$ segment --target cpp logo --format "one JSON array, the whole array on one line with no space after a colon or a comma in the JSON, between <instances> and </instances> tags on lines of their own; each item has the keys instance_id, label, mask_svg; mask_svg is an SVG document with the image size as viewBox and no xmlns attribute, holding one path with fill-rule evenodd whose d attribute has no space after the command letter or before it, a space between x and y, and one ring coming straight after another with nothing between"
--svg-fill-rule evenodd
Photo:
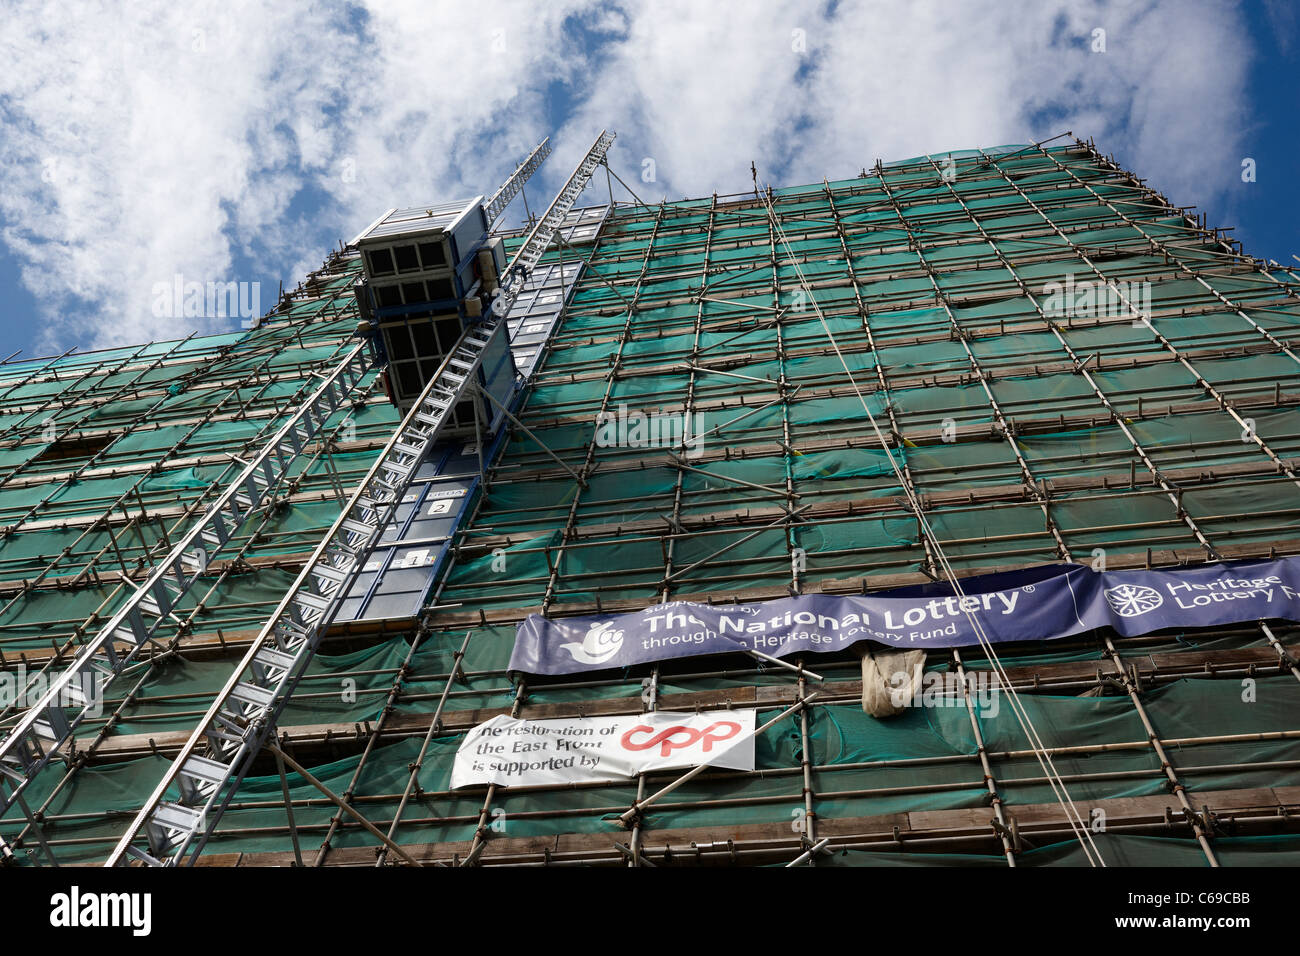
<instances>
[{"instance_id":1,"label":"cpp logo","mask_svg":"<svg viewBox=\"0 0 1300 956\"><path fill-rule=\"evenodd\" d=\"M734 737L742 730L741 725L733 721L718 721L701 730L683 725L668 727L655 734L655 728L645 725L639 725L628 730L620 740L624 749L634 751L647 750L657 745L661 747L661 756L668 757L672 750L687 748L701 742L705 753L710 752L714 743ZM651 735L648 739L634 740L634 735Z\"/></svg>"}]
</instances>

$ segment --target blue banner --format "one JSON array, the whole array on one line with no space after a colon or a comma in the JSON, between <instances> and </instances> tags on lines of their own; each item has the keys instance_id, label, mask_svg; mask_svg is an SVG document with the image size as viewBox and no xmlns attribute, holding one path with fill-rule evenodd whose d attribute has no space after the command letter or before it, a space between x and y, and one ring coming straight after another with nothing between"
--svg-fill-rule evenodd
<instances>
[{"instance_id":1,"label":"blue banner","mask_svg":"<svg viewBox=\"0 0 1300 956\"><path fill-rule=\"evenodd\" d=\"M676 601L625 614L576 617L552 620L533 614L519 625L509 669L530 674L568 674L699 655L755 651L779 657L809 652L833 652L863 641L916 649L977 645L977 625L989 642L1055 640L1109 625L1122 636L1133 636L1171 627L1200 628L1269 618L1300 621L1300 557L1270 561L1225 563L1175 569L1097 572L1080 565L1050 565L1023 571L963 579L961 597L946 585L929 585L859 596L807 595L752 604L712 605Z\"/></svg>"}]
</instances>

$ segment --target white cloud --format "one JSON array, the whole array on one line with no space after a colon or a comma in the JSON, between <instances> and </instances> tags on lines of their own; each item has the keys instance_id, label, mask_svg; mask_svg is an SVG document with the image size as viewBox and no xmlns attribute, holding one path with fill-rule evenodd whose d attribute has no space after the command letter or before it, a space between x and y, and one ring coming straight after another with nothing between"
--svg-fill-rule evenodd
<instances>
[{"instance_id":1,"label":"white cloud","mask_svg":"<svg viewBox=\"0 0 1300 956\"><path fill-rule=\"evenodd\" d=\"M917 0L903 4L841 2L832 13L806 3L765 3L760 16L746 3L665 3L632 7L628 39L590 84L590 98L570 126L591 126L599 117L637 118L623 144L628 158L641 151L657 159L658 196L738 191L750 186L749 162L756 159L761 178L792 184L853 175L866 165L948 150L1028 142L1071 130L1121 157L1176 199L1201 205L1230 186L1222 165L1238 156L1249 51L1236 9L1211 2L1155 3L1129 9L1099 2L962 4ZM1105 30L1105 52L1092 52L1094 29ZM795 31L802 31L803 51L797 49Z\"/></svg>"},{"instance_id":2,"label":"white cloud","mask_svg":"<svg viewBox=\"0 0 1300 956\"><path fill-rule=\"evenodd\" d=\"M546 125L531 86L568 70L558 29L569 6L515 1L473 5L385 4L362 29L355 16L318 7L291 10L281 4L214 4L199 13L164 3L54 10L39 2L15 9L0 25L0 96L7 122L0 153L2 238L22 265L22 278L46 310L42 348L120 344L228 328L231 321L153 315L154 286L172 284L175 274L199 283L252 280L235 272L239 262L269 263L271 275L308 260L318 264L337 236L348 236L386 206L483 190ZM315 189L307 217L289 205L302 188ZM492 50L491 26L506 23L504 50ZM464 162L486 147L491 159Z\"/></svg>"},{"instance_id":3,"label":"white cloud","mask_svg":"<svg viewBox=\"0 0 1300 956\"><path fill-rule=\"evenodd\" d=\"M0 235L46 314L42 348L126 343L230 326L226 321L159 318L151 313L152 286L180 274L198 281L240 280L249 263L291 280L387 207L488 191L554 124L556 153L533 197L556 185L601 126L618 130L615 167L646 199L748 189L751 158L763 179L785 184L848 176L876 160L1050 136L1069 127L1109 150L1176 200L1210 207L1229 185L1239 159L1249 50L1236 8L1207 2L1155 3L1133 8L1090 2L996 4L739 2L596 5L585 2L384 3L367 10L234 2L194 11L163 3L53 10L38 1L10 10L0 25L0 116L6 124L0 146ZM1091 30L1106 29L1106 53L1089 51ZM655 182L640 181L646 157L655 162Z\"/></svg>"}]
</instances>

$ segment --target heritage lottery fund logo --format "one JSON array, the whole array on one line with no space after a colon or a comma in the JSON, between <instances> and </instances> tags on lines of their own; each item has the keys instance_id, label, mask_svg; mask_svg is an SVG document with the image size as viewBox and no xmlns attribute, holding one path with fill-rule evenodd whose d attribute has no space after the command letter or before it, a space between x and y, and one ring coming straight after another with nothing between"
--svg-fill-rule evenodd
<instances>
[{"instance_id":1,"label":"heritage lottery fund logo","mask_svg":"<svg viewBox=\"0 0 1300 956\"><path fill-rule=\"evenodd\" d=\"M1124 617L1136 617L1158 608L1163 604L1163 597L1153 588L1137 585L1127 584L1107 589L1103 592L1107 601L1115 612Z\"/></svg>"},{"instance_id":2,"label":"heritage lottery fund logo","mask_svg":"<svg viewBox=\"0 0 1300 956\"><path fill-rule=\"evenodd\" d=\"M1165 588L1174 605L1181 610L1192 610L1237 601L1273 601L1275 594L1289 601L1300 599L1300 591L1286 583L1277 574L1258 577L1242 577L1229 574L1205 583L1176 581L1166 582ZM1165 598L1155 588L1139 585L1125 585L1105 591L1106 600L1119 615L1126 617L1136 617L1164 606Z\"/></svg>"}]
</instances>

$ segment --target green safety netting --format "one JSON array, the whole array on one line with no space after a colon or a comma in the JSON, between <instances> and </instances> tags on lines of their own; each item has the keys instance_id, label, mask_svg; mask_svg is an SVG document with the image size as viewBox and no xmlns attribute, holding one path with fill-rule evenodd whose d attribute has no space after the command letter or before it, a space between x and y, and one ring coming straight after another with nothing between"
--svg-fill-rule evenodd
<instances>
[{"instance_id":1,"label":"green safety netting","mask_svg":"<svg viewBox=\"0 0 1300 956\"><path fill-rule=\"evenodd\" d=\"M989 800L976 755L976 740L964 705L913 708L880 721L847 703L816 708L807 728L815 773L815 808L822 819L986 806ZM1058 754L1055 763L1075 801L1169 793L1137 711L1127 697L1020 696L1020 704L1047 747L1132 743L1133 748L1081 755ZM793 820L802 809L801 736L798 718L788 716L760 735L755 751L760 775L725 773L692 781L649 810L646 823L655 829ZM1259 679L1250 695L1234 682L1184 680L1143 693L1143 704L1163 739L1293 731L1300 689L1290 676ZM497 793L495 808L504 814L502 833L516 837L561 832L618 833L613 818L635 798L635 786L611 783L558 791ZM161 769L161 760L149 758L88 768L48 808L54 820L47 835L56 840L87 840L113 832L108 821L75 815L136 806ZM1275 766L1290 755L1286 740L1257 740L1244 747L1219 743L1169 744L1170 757L1191 792L1295 783L1296 772ZM413 801L402 842L468 839L474 831L483 788L445 794L459 735L435 737L417 778L426 795ZM1007 804L1056 803L1034 756L997 756L1029 746L1017 715L978 689L972 698L997 785ZM284 849L285 832L277 775L246 779L212 846L213 851ZM390 820L420 745L417 738L375 747L365 764L356 790L372 821ZM372 687L386 688L407 650L399 640L382 647L318 660L305 684L331 693L347 673L382 671ZM335 811L308 784L289 775L298 825L318 833ZM361 759L356 755L311 767L313 774L337 792L349 789ZM1215 838L1226 863L1276 851L1269 843ZM415 654L411 670L416 675L448 666L451 641ZM158 680L173 694L198 688L213 678L190 662L184 674ZM333 703L312 702L310 713L374 720L375 708L349 706L342 698ZM412 692L436 695L440 680L416 680ZM509 694L500 694L467 705L509 707ZM369 841L354 830L345 832L334 845L347 846ZM1234 770L1199 771L1227 761L1240 765ZM542 692L544 701L587 698ZM96 843L85 844L87 860L103 850ZM757 719L764 723L779 712L762 709ZM130 718L150 726L144 709ZM500 663L505 642L498 642L495 663ZM45 792L33 792L30 798L44 803ZM1130 859L1120 846L1114 859Z\"/></svg>"},{"instance_id":2,"label":"green safety netting","mask_svg":"<svg viewBox=\"0 0 1300 956\"><path fill-rule=\"evenodd\" d=\"M1107 866L1148 867L1201 867L1210 865L1195 839L1102 833L1092 835L1096 848ZM1003 855L843 850L819 858L816 865L835 867L945 867L952 866L1005 867L1008 863ZM1214 851L1221 866L1232 867L1294 867L1300 864L1300 836L1219 837L1215 840ZM1076 839L1025 850L1016 856L1018 866L1091 866L1088 857Z\"/></svg>"},{"instance_id":3,"label":"green safety netting","mask_svg":"<svg viewBox=\"0 0 1300 956\"><path fill-rule=\"evenodd\" d=\"M1138 462L1134 481L1069 487L1067 479L1128 474L1134 445L1070 362L1065 339L1161 471L1272 464L1143 325L1122 321L1064 320L1053 333L952 197L961 193L991 231L1022 225L1046 234L1042 216L1017 197L981 195L981 185L961 180L908 192L909 216L922 231L909 235L876 187L861 179L832 184L846 235L807 236L830 215L822 185L778 191L800 273L821 287L806 295L781 243L773 270L766 218L718 214L706 261L707 204L667 211L686 232L659 231L653 212L627 211L607 224L593 261L606 279L631 283L644 273L635 309L601 281L581 284L520 415L546 445L576 467L585 457L600 409L679 410L692 387L704 454L679 473L658 447L597 448L587 486L527 474L555 463L517 434L439 598L463 611L536 605L550 582L555 603L651 599L663 585L665 513L693 519L727 510L778 509L789 481L802 504L874 498L872 510L754 534L756 522L679 537L672 551L680 590L722 592L786 582L792 546L806 550L806 582L918 569L923 556L915 518L880 501L903 493L862 406L887 430L891 408L905 439L894 460L907 464L921 494L1022 484L1018 452L1035 478L1058 482L1047 512L1076 558L1094 549L1196 548L1195 535ZM135 349L62 358L63 380L21 382L33 363L5 367L0 385L11 405L37 405L75 383L128 393L81 426L126 429L102 456L109 470L59 488L37 481L0 488L0 524L34 511L66 518L89 518L136 485L150 507L184 507L225 469L208 463L138 475L110 469L163 456L214 402L287 401L339 353L355 318L320 321L350 297L355 270L327 278L325 300L290 302L289 317L248 332L195 340L176 349L189 360L141 375L111 368ZM810 723L819 771L819 814L841 816L986 805L964 708L914 711L884 723L839 705L817 709ZM1300 451L1296 412L1271 400L1300 386L1300 368L1288 355L1257 353L1267 340L1191 278L1162 276L1148 288L1158 327L1222 393L1265 402L1249 410L1253 428L1283 458ZM1163 736L1285 731L1296 701L1290 678L1260 678L1248 703L1237 681L1178 681L1142 694ZM1061 559L1039 502L1026 497L985 503L933 502L929 518L956 568ZM291 723L374 721L409 647L395 638L348 654L318 656L284 719ZM1296 535L1300 516L1269 475L1184 490L1180 506L1217 543L1262 542ZM802 803L796 774L687 786L654 812L654 827L746 820L785 821ZM154 669L115 734L186 728L228 673L228 661L175 660ZM0 609L0 650L21 651L63 640L109 596L109 586L21 594ZM1285 740L1175 745L1190 791L1292 782L1292 771L1278 768ZM1128 697L1024 697L1043 736L1070 743L1145 739ZM509 833L607 830L608 808L626 806L629 787L610 785L565 798L507 793L504 806ZM1060 758L1084 799L1164 793L1165 781L1149 749ZM514 629L478 625L449 711L509 706L513 689L505 674ZM199 632L260 628L294 572L267 568L227 579L196 622ZM72 526L9 534L0 544L0 580L33 576L64 548L87 561L111 544L104 531ZM1137 237L1077 184L1052 189L1047 215L1080 244L1108 245ZM306 553L338 512L335 500L299 500L273 513L251 556ZM277 778L252 779L220 848L285 848L281 811L251 804L279 799ZM397 711L428 714L437 704L459 638L447 633L416 648ZM1060 235L997 240L1012 260L1056 252L1066 262L1025 262L1015 271L1042 303L1046 283L1091 275ZM238 454L280 419L205 421L177 454ZM1277 290L1247 276L1212 280L1262 327L1290 336L1300 315L1272 313ZM462 839L473 832L477 795L419 808L412 816L465 818L418 823L403 839ZM113 765L87 771L62 808L129 805L130 774ZM993 768L1009 804L1051 802L1033 756L998 757ZM1170 635L1119 649L1126 655L1260 645L1262 637ZM399 791L412 743L378 747L359 793ZM637 695L639 676L622 674L599 686L530 689L539 704ZM205 370L219 347L242 345L214 362L229 380L266 364L270 375L228 390L175 384L176 375ZM1007 648L1006 664L1104 660L1094 644ZM781 682L781 673L747 673L729 677L664 676L665 693ZM1027 426L1010 440L983 428L946 442L949 426L990 426L996 418L968 355L992 374L986 384L1008 419ZM990 749L1025 749L1024 734L1008 709L979 718ZM1169 267L1143 250L1101 257L1107 275L1122 281ZM384 438L398 414L381 398L349 413L359 434ZM797 767L792 722L767 735L760 754L770 769ZM54 472L64 465L36 461L48 444L29 440L0 448L0 466ZM573 502L578 529L652 523L559 546ZM435 741L426 789L440 787L455 738ZM320 826L334 811L298 782L306 826ZM334 456L346 487L366 470L372 450ZM130 562L163 537L156 521L121 546ZM847 763L922 757L952 758L926 766L850 768ZM0 429L32 429L45 413L25 410L0 417ZM357 763L349 757L318 769L343 789ZM1027 158L1006 164L1030 173L1022 184L1062 182ZM1153 236L1186 236L1177 216L1142 226ZM1140 858L1147 838L1111 837L1116 854ZM786 403L763 408L781 377L801 390ZM1069 864L1072 850L1045 846L1025 858ZM473 548L477 535L511 534L495 554ZM934 270L948 307L934 308L931 276L918 273L923 259ZM318 462L305 472L312 489L328 489L330 473ZM132 396L131 383L171 387L168 394ZM177 347L166 342L139 353L147 358ZM142 780L157 777L147 760L136 764ZM1187 261L1210 261L1203 250L1185 249ZM1123 198L1118 188L1097 183L1101 196ZM697 300L706 263L710 298ZM1082 179L1098 172L1070 160Z\"/></svg>"}]
</instances>

